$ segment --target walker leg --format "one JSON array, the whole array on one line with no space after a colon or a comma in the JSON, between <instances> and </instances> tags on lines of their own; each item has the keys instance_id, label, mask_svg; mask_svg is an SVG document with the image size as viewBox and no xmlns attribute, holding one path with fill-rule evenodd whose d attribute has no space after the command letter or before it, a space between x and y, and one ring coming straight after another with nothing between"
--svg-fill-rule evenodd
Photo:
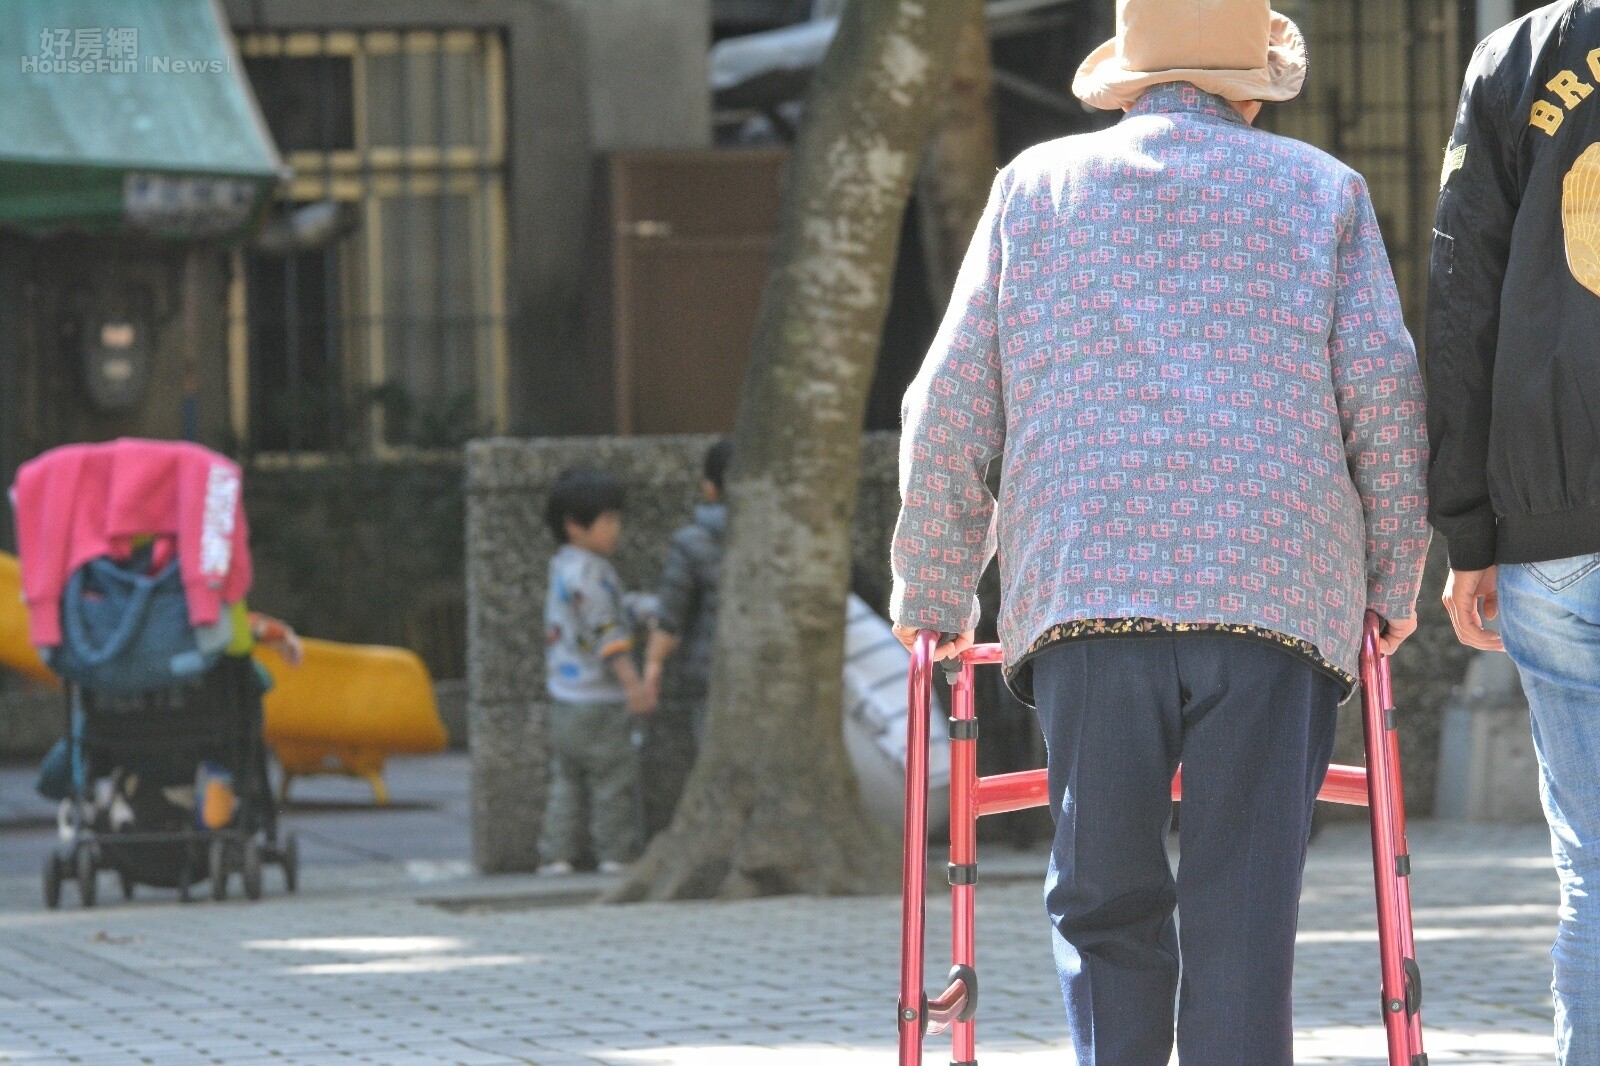
<instances>
[{"instance_id":1,"label":"walker leg","mask_svg":"<svg viewBox=\"0 0 1600 1066\"><path fill-rule=\"evenodd\" d=\"M974 664L965 661L952 687L950 821L950 877L952 896L952 983L959 978L966 987L966 1004L951 1025L953 1066L975 1066L975 1016L977 1005L975 938L975 893L977 881L976 832L976 752L978 724L974 713Z\"/></svg>"},{"instance_id":2,"label":"walker leg","mask_svg":"<svg viewBox=\"0 0 1600 1066\"><path fill-rule=\"evenodd\" d=\"M1364 630L1361 663L1363 712L1382 981L1382 1009L1391 1066L1427 1066L1421 1034L1421 974L1417 965L1409 895L1410 860L1406 838L1398 736L1388 662L1380 654L1377 641L1380 624L1375 614L1368 613Z\"/></svg>"},{"instance_id":3,"label":"walker leg","mask_svg":"<svg viewBox=\"0 0 1600 1066\"><path fill-rule=\"evenodd\" d=\"M907 750L905 784L902 896L901 984L897 1010L899 1066L921 1066L923 1037L927 1023L927 998L924 991L924 953L926 922L925 880L927 863L927 819L928 736L933 674L933 656L938 634L923 630L914 645L908 684Z\"/></svg>"},{"instance_id":4,"label":"walker leg","mask_svg":"<svg viewBox=\"0 0 1600 1066\"><path fill-rule=\"evenodd\" d=\"M1410 892L1410 861L1407 835L1398 729L1394 721L1391 675L1385 660L1379 679L1382 705L1386 708L1387 741L1390 752L1387 769L1388 777L1389 815L1397 848L1395 910L1392 918L1406 979L1405 990L1408 1047L1404 1066L1428 1066L1423 1046L1421 1010L1423 989L1422 977L1416 951Z\"/></svg>"}]
</instances>

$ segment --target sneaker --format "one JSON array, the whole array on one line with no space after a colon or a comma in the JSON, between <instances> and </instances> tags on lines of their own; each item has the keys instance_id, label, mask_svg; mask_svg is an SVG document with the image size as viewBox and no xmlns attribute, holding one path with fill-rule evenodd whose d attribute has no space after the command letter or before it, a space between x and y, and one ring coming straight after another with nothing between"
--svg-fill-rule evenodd
<instances>
[{"instance_id":1,"label":"sneaker","mask_svg":"<svg viewBox=\"0 0 1600 1066\"><path fill-rule=\"evenodd\" d=\"M598 872L602 874L606 874L610 875L624 873L628 868L629 864L614 860L606 860L600 862L598 866Z\"/></svg>"},{"instance_id":2,"label":"sneaker","mask_svg":"<svg viewBox=\"0 0 1600 1066\"><path fill-rule=\"evenodd\" d=\"M537 874L541 876L559 876L572 874L575 870L570 862L559 860L544 865L537 870Z\"/></svg>"}]
</instances>

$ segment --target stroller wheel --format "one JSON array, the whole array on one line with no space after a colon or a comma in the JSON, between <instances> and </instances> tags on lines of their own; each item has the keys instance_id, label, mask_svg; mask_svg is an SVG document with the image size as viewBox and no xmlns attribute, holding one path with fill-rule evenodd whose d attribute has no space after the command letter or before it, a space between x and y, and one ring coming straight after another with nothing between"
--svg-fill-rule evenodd
<instances>
[{"instance_id":1,"label":"stroller wheel","mask_svg":"<svg viewBox=\"0 0 1600 1066\"><path fill-rule=\"evenodd\" d=\"M256 838L252 836L244 840L241 870L241 877L245 896L252 901L260 899L262 892L262 856L260 846Z\"/></svg>"},{"instance_id":2,"label":"stroller wheel","mask_svg":"<svg viewBox=\"0 0 1600 1066\"><path fill-rule=\"evenodd\" d=\"M98 868L98 858L92 845L79 846L76 855L76 876L82 907L89 908L95 905L97 894Z\"/></svg>"},{"instance_id":3,"label":"stroller wheel","mask_svg":"<svg viewBox=\"0 0 1600 1066\"><path fill-rule=\"evenodd\" d=\"M298 884L298 847L297 838L293 832L286 834L284 843L280 851L280 861L284 874L286 891L290 893L296 893Z\"/></svg>"},{"instance_id":4,"label":"stroller wheel","mask_svg":"<svg viewBox=\"0 0 1600 1066\"><path fill-rule=\"evenodd\" d=\"M118 876L124 901L130 901L134 898L135 890L135 883L125 870L118 869Z\"/></svg>"},{"instance_id":5,"label":"stroller wheel","mask_svg":"<svg viewBox=\"0 0 1600 1066\"><path fill-rule=\"evenodd\" d=\"M227 898L229 870L227 840L225 836L218 834L212 837L209 847L209 874L213 899L220 902Z\"/></svg>"},{"instance_id":6,"label":"stroller wheel","mask_svg":"<svg viewBox=\"0 0 1600 1066\"><path fill-rule=\"evenodd\" d=\"M63 873L61 861L53 850L46 858L43 873L44 904L50 909L55 909L59 907L63 880Z\"/></svg>"}]
</instances>

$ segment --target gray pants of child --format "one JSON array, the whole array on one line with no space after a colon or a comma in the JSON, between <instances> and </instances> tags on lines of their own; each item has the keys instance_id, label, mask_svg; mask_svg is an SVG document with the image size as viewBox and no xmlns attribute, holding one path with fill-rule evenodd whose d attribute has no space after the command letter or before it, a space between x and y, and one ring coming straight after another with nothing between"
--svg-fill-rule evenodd
<instances>
[{"instance_id":1,"label":"gray pants of child","mask_svg":"<svg viewBox=\"0 0 1600 1066\"><path fill-rule=\"evenodd\" d=\"M553 701L548 714L553 780L540 848L542 861L578 862L590 854L602 861L629 862L635 857L638 845L637 758L631 736L632 719L623 705L614 703L574 703Z\"/></svg>"}]
</instances>

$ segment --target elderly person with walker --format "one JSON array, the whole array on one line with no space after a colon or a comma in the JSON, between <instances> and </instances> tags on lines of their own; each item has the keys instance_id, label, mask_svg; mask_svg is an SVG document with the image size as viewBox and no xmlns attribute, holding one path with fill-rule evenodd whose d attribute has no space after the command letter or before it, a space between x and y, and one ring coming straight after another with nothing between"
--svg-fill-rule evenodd
<instances>
[{"instance_id":1,"label":"elderly person with walker","mask_svg":"<svg viewBox=\"0 0 1600 1066\"><path fill-rule=\"evenodd\" d=\"M1175 1043L1184 1066L1289 1066L1293 1060L1291 991L1298 904L1313 804L1330 760L1337 706L1354 690L1365 611L1387 622L1381 650L1390 655L1415 628L1414 606L1428 543L1424 478L1427 450L1421 380L1372 205L1363 178L1315 148L1253 128L1263 102L1295 97L1306 74L1305 46L1296 27L1262 0L1118 0L1117 35L1084 62L1073 90L1091 106L1128 112L1116 127L1027 150L998 175L938 337L905 399L892 614L908 646L922 628L946 633L941 658L971 646L979 576L998 546L1003 589L999 626L1008 684L1037 709L1048 746L1050 808L1057 824L1044 895L1076 1061L1095 1066L1163 1066ZM1170 780L1183 763L1182 863L1175 879L1167 862ZM986 486L990 463L999 463L998 500Z\"/></svg>"}]
</instances>

